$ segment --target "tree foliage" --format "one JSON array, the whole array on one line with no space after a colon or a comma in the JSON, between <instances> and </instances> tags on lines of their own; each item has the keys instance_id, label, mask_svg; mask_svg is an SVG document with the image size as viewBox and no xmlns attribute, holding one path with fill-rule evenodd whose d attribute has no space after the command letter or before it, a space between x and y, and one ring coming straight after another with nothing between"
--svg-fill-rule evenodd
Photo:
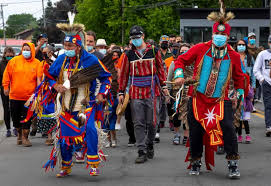
<instances>
[{"instance_id":1,"label":"tree foliage","mask_svg":"<svg viewBox=\"0 0 271 186\"><path fill-rule=\"evenodd\" d=\"M129 32L129 28L134 25L139 25L143 27L147 38L151 38L157 41L162 34L178 34L180 25L179 16L175 8L192 8L197 5L200 8L219 8L219 4L218 0L177 0L176 2L172 2L165 5L161 5L162 3L170 1L160 0L125 0L125 6L123 10L124 20L122 20L122 9L121 0L77 0L76 3L78 13L76 17L76 21L85 24L86 28L95 31L97 34L98 38L105 38L108 42L121 43L121 37L122 23L125 30L125 40L128 41ZM262 1L248 0L224 0L228 8L253 8L262 7Z\"/></svg>"},{"instance_id":2,"label":"tree foliage","mask_svg":"<svg viewBox=\"0 0 271 186\"><path fill-rule=\"evenodd\" d=\"M9 16L6 22L7 26L6 29L6 33L7 37L13 37L14 35L15 34L24 30L37 27L37 23L36 18L34 18L32 14L14 14Z\"/></svg>"}]
</instances>

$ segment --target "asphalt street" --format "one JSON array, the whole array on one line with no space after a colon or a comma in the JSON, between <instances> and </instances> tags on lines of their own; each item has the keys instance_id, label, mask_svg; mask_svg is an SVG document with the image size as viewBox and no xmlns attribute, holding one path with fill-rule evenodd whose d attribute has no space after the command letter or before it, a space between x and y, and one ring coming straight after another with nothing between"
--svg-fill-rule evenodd
<instances>
[{"instance_id":1,"label":"asphalt street","mask_svg":"<svg viewBox=\"0 0 271 186\"><path fill-rule=\"evenodd\" d=\"M101 171L101 175L97 177L92 177L88 175L88 170L85 169L85 165L79 164L75 164L71 175L64 178L55 178L58 169L46 173L41 167L47 160L52 147L49 147L44 144L45 139L37 135L37 137L31 137L33 146L29 148L21 147L16 146L16 137L4 138L5 129L1 128L0 147L0 186L56 186L61 185L65 186L76 185L84 186L88 185L103 186L101 185L116 186L148 186L203 185L209 186L216 185L223 185L227 186L234 185L254 185L261 186L270 185L271 167L271 138L265 137L264 133L265 127L262 112L258 112L256 116L255 113L251 122L251 134L253 142L250 144L240 144L239 149L241 157L240 164L241 180L229 180L227 177L227 165L224 155L216 155L216 165L212 172L206 171L205 166L202 166L202 173L198 176L189 176L186 163L183 161L188 150L183 146L173 146L171 140L174 134L164 127L161 131L161 143L155 145L155 158L143 164L133 164L138 152L135 147L127 147L128 137L124 128L118 134L118 147L106 149L104 153L108 155L108 161L102 164ZM263 105L258 105L261 110Z\"/></svg>"}]
</instances>

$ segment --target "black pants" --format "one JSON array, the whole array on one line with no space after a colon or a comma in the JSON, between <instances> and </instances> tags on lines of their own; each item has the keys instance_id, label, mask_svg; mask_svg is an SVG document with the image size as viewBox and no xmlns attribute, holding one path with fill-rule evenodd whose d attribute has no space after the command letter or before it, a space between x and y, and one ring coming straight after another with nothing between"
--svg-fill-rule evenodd
<instances>
[{"instance_id":1,"label":"black pants","mask_svg":"<svg viewBox=\"0 0 271 186\"><path fill-rule=\"evenodd\" d=\"M242 120L244 121L240 121L240 126L237 128L236 128L238 135L242 135L242 125L244 124L246 134L250 134L250 130L248 121L246 120Z\"/></svg>"},{"instance_id":2,"label":"black pants","mask_svg":"<svg viewBox=\"0 0 271 186\"><path fill-rule=\"evenodd\" d=\"M24 105L26 101L16 100L10 100L11 116L12 116L13 124L15 128L30 129L31 121L29 121L25 123L21 123L21 121L25 119L27 115L27 110L28 110Z\"/></svg>"},{"instance_id":3,"label":"black pants","mask_svg":"<svg viewBox=\"0 0 271 186\"><path fill-rule=\"evenodd\" d=\"M233 123L233 116L232 105L231 101L225 101L224 104L224 118L220 123L221 128L223 133L224 147L228 157L233 156L238 156L238 148L237 139L234 126ZM193 159L197 159L202 157L203 147L203 136L205 132L204 128L201 125L195 118L193 113L192 104L192 99L190 99L188 105L188 113L189 135L190 144L191 158Z\"/></svg>"},{"instance_id":4,"label":"black pants","mask_svg":"<svg viewBox=\"0 0 271 186\"><path fill-rule=\"evenodd\" d=\"M130 104L129 102L126 108L125 114L126 124L126 129L129 136L129 142L134 143L136 142L134 131L134 125L132 121L132 117L131 112Z\"/></svg>"},{"instance_id":5,"label":"black pants","mask_svg":"<svg viewBox=\"0 0 271 186\"><path fill-rule=\"evenodd\" d=\"M11 128L10 123L10 109L9 100L9 96L5 96L4 93L4 91L2 87L1 90L1 96L4 112L4 120L7 130L9 130Z\"/></svg>"}]
</instances>

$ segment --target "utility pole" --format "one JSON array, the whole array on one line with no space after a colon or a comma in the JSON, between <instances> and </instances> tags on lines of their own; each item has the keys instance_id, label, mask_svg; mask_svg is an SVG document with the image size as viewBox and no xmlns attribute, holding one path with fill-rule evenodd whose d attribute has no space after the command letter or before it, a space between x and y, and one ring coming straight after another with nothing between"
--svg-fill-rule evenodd
<instances>
[{"instance_id":1,"label":"utility pole","mask_svg":"<svg viewBox=\"0 0 271 186\"><path fill-rule=\"evenodd\" d=\"M4 45L6 48L6 36L5 27L4 14L3 7L8 5L6 4L2 4L0 5L1 7L1 14L3 27L3 31L4 41Z\"/></svg>"},{"instance_id":2,"label":"utility pole","mask_svg":"<svg viewBox=\"0 0 271 186\"><path fill-rule=\"evenodd\" d=\"M44 0L42 0L42 4L43 14L43 22L44 30L46 28L46 24L45 11L44 4Z\"/></svg>"},{"instance_id":3,"label":"utility pole","mask_svg":"<svg viewBox=\"0 0 271 186\"><path fill-rule=\"evenodd\" d=\"M121 36L122 46L124 43L124 12L125 0L122 0L121 14L122 16L122 23Z\"/></svg>"}]
</instances>

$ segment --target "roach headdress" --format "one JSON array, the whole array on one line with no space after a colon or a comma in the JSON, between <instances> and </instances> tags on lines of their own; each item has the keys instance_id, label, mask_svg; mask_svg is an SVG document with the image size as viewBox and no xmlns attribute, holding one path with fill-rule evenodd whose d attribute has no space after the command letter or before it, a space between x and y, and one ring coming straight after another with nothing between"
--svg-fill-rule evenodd
<instances>
[{"instance_id":1,"label":"roach headdress","mask_svg":"<svg viewBox=\"0 0 271 186\"><path fill-rule=\"evenodd\" d=\"M229 37L231 28L230 25L228 23L230 20L234 18L234 14L231 12L229 12L226 14L224 2L224 0L219 0L220 6L220 12L212 12L208 15L207 19L215 22L213 26L213 33L216 32L221 32L226 33Z\"/></svg>"},{"instance_id":2,"label":"roach headdress","mask_svg":"<svg viewBox=\"0 0 271 186\"><path fill-rule=\"evenodd\" d=\"M74 21L75 14L70 12L68 12L69 22L69 24L66 24L62 23L55 25L65 34L65 38L64 41L69 42L75 43L76 45L84 47L85 45L85 40L86 36L85 31L84 33L85 28L83 24L75 24L73 23Z\"/></svg>"}]
</instances>

